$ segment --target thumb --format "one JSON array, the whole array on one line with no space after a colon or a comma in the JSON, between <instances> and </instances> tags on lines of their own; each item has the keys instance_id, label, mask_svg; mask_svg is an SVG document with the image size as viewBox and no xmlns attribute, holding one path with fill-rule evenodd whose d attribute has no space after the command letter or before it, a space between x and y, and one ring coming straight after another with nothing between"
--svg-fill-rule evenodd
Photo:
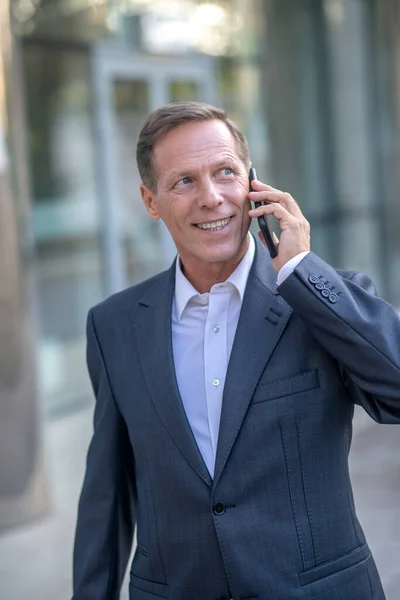
<instances>
[{"instance_id":1,"label":"thumb","mask_svg":"<svg viewBox=\"0 0 400 600\"><path fill-rule=\"evenodd\" d=\"M272 231L271 234L274 243L277 247L279 244L279 239L276 235L274 231ZM261 242L262 242L264 246L267 246L263 235L261 231L259 231L258 234L258 236Z\"/></svg>"},{"instance_id":2,"label":"thumb","mask_svg":"<svg viewBox=\"0 0 400 600\"><path fill-rule=\"evenodd\" d=\"M277 245L278 247L279 243L279 239L273 230L272 234L272 238L276 246Z\"/></svg>"}]
</instances>

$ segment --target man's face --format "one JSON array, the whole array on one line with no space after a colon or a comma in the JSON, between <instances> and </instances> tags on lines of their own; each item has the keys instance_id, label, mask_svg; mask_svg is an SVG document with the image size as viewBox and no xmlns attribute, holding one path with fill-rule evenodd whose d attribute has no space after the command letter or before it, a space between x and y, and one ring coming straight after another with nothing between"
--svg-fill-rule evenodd
<instances>
[{"instance_id":1,"label":"man's face","mask_svg":"<svg viewBox=\"0 0 400 600\"><path fill-rule=\"evenodd\" d=\"M236 266L247 249L247 234L250 224L248 190L248 169L239 157L235 140L225 124L218 120L184 124L170 131L154 145L154 164L157 174L157 189L155 194L142 185L141 190L142 196L150 215L153 219L163 219L174 241L185 268L206 268L209 263L227 263Z\"/></svg>"}]
</instances>

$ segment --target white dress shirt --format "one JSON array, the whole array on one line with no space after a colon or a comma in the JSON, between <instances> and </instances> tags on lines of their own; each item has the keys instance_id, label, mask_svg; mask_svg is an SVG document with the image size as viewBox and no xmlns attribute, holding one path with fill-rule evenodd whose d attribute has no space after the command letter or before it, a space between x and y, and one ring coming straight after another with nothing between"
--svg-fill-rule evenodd
<instances>
[{"instance_id":1,"label":"white dress shirt","mask_svg":"<svg viewBox=\"0 0 400 600\"><path fill-rule=\"evenodd\" d=\"M178 386L188 420L198 446L209 472L213 476L214 470L224 386L227 369L249 273L254 259L255 245L253 237L249 235L250 241L248 249L237 268L225 282L213 285L209 293L200 294L185 277L181 270L179 256L176 263L176 277L172 313L172 337L174 362ZM278 284L283 283L283 278L279 279L281 272L285 266L284 279L291 273L303 257L302 253L287 263L278 273Z\"/></svg>"}]
</instances>

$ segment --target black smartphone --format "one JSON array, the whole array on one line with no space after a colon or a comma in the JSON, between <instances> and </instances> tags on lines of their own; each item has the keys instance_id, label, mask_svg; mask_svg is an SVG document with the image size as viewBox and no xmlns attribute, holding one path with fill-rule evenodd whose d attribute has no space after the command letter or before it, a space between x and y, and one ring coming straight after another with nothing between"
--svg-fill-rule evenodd
<instances>
[{"instance_id":1,"label":"black smartphone","mask_svg":"<svg viewBox=\"0 0 400 600\"><path fill-rule=\"evenodd\" d=\"M266 217L263 215L258 218L258 223L263 236L272 259L278 255L278 251L272 237L267 221ZM257 178L256 172L254 168L250 168L249 175L249 181L250 191L253 191L252 185L252 181ZM257 208L265 203L259 202L254 202L255 208Z\"/></svg>"}]
</instances>

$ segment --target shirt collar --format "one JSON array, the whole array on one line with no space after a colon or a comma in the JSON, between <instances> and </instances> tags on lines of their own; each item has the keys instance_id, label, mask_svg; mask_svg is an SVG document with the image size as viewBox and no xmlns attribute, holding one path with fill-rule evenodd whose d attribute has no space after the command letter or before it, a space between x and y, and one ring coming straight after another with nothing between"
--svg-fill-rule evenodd
<instances>
[{"instance_id":1,"label":"shirt collar","mask_svg":"<svg viewBox=\"0 0 400 600\"><path fill-rule=\"evenodd\" d=\"M175 302L176 317L180 322L184 310L191 299L196 296L200 296L199 293L189 281L182 272L179 255L176 261L175 284L174 300ZM242 304L249 273L252 265L255 253L255 243L252 235L248 232L249 240L249 246L241 261L235 270L226 281L231 283L239 293L241 303Z\"/></svg>"}]
</instances>

